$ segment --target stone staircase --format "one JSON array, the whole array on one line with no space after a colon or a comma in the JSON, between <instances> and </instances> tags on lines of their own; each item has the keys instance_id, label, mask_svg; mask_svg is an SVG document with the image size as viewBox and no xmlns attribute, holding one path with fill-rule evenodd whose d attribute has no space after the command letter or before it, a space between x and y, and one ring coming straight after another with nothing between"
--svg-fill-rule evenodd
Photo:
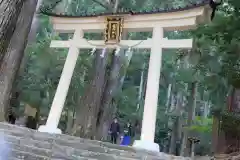
<instances>
[{"instance_id":1,"label":"stone staircase","mask_svg":"<svg viewBox=\"0 0 240 160\"><path fill-rule=\"evenodd\" d=\"M4 123L0 123L0 137L3 136L5 144L1 144L1 137L0 138L0 160L161 160L186 159L179 157L172 156L162 153L155 152L151 152L144 150L136 149L132 147L121 146L103 142L84 139L79 138L66 135L57 135L39 132L25 128L12 125ZM1 147L6 145L9 150L10 154L7 158L1 158Z\"/></svg>"}]
</instances>

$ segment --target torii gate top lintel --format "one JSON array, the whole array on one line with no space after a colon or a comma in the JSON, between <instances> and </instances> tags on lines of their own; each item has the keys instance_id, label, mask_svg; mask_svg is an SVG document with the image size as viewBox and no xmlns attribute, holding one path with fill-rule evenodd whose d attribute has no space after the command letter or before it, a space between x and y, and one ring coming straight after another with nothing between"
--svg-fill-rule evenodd
<instances>
[{"instance_id":1,"label":"torii gate top lintel","mask_svg":"<svg viewBox=\"0 0 240 160\"><path fill-rule=\"evenodd\" d=\"M157 26L164 28L164 30L186 30L194 28L197 25L202 23L209 22L212 10L208 3L205 3L210 0L203 0L204 3L200 4L194 4L193 6L164 11L140 12L125 12L113 14L106 14L108 13L91 15L77 16L61 15L47 13L51 16L51 20L55 31L60 32L67 32L72 31L77 29L81 29L88 32L94 31L102 31L106 26L106 17L120 17L124 19L123 29L126 30L148 31Z\"/></svg>"},{"instance_id":2,"label":"torii gate top lintel","mask_svg":"<svg viewBox=\"0 0 240 160\"><path fill-rule=\"evenodd\" d=\"M178 8L170 10L164 11L158 10L150 12L137 12L133 13L125 12L113 14L103 13L105 14L74 16L50 14L53 27L56 32L62 33L79 31L84 33L85 32L100 32L105 31L105 43L109 45L116 44L120 42L123 30L124 32L135 31L139 32L150 31L154 31L154 28L161 28L164 30L186 30L194 28L199 24L207 22L210 20L210 15L212 10L209 4L209 0L201 0L201 3L195 4L189 7L182 8ZM75 41L79 41L81 37L76 37ZM56 45L50 45L53 47Z\"/></svg>"}]
</instances>

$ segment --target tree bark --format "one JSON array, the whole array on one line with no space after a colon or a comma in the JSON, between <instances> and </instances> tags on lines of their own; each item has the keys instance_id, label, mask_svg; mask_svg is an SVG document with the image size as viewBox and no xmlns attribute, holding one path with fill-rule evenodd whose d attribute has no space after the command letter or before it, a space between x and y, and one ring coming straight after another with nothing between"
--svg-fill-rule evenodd
<instances>
[{"instance_id":1,"label":"tree bark","mask_svg":"<svg viewBox=\"0 0 240 160\"><path fill-rule=\"evenodd\" d=\"M17 20L18 17L22 7L24 0L0 0L0 9L1 13L0 20L0 65L1 63L3 58L6 50L8 48L9 42L12 36L16 26Z\"/></svg>"},{"instance_id":2,"label":"tree bark","mask_svg":"<svg viewBox=\"0 0 240 160\"><path fill-rule=\"evenodd\" d=\"M41 5L43 0L35 0L33 1L37 1L36 11L33 18L31 26L31 28L28 38L28 46L30 43L30 45L34 43L36 39L37 32L39 28L40 21L39 17L40 15L36 12L39 10L40 6Z\"/></svg>"},{"instance_id":3,"label":"tree bark","mask_svg":"<svg viewBox=\"0 0 240 160\"><path fill-rule=\"evenodd\" d=\"M80 106L76 111L77 116L76 119L72 132L73 135L79 136L85 138L93 138L93 133L95 130L97 118L97 116L99 109L102 96L105 87L106 69L107 65L108 55L106 52L103 57L102 55L101 57L101 53L97 52L95 58L95 63L94 61L95 66L93 69L95 70L93 75L93 79L90 83L85 93L80 99Z\"/></svg>"},{"instance_id":4,"label":"tree bark","mask_svg":"<svg viewBox=\"0 0 240 160\"><path fill-rule=\"evenodd\" d=\"M104 91L103 97L101 103L99 112L98 117L98 123L96 124L98 136L97 139L102 139L102 137L106 136L106 134L102 134L108 132L102 130L105 129L110 125L112 119L116 112L116 106L114 101L114 97L116 96L118 90L121 90L125 77L126 71L130 63L132 56L132 52L131 52L127 55L125 55L124 50L121 50L119 54L112 57L112 63L110 71L110 75L107 81L106 87ZM121 71L123 71L122 75Z\"/></svg>"},{"instance_id":5,"label":"tree bark","mask_svg":"<svg viewBox=\"0 0 240 160\"><path fill-rule=\"evenodd\" d=\"M120 57L115 55L112 55L112 60L110 68L110 74L106 82L106 86L104 90L100 105L100 109L98 113L98 119L96 123L96 128L97 126L98 133L105 133L103 132L102 131L103 125L108 125L109 116L112 116L111 104L113 96L116 92L118 81L119 75L120 77L121 62ZM101 138L101 135L100 137L97 138Z\"/></svg>"},{"instance_id":6,"label":"tree bark","mask_svg":"<svg viewBox=\"0 0 240 160\"><path fill-rule=\"evenodd\" d=\"M27 44L28 36L31 26L33 17L37 3L37 0L25 0L19 17L17 21L17 26L13 34L8 47L5 55L3 59L3 63L1 64L0 73L0 79L4 80L0 84L0 102L2 110L6 109L9 103L9 99L12 88L13 83L16 76L21 63L21 61L23 57L25 48ZM4 114L4 110L1 116L1 122L5 119L2 117Z\"/></svg>"},{"instance_id":7,"label":"tree bark","mask_svg":"<svg viewBox=\"0 0 240 160\"><path fill-rule=\"evenodd\" d=\"M0 0L0 9L1 13L0 20L0 65L2 65L3 57L4 59L5 52L8 47L9 43L15 29L16 25L17 19L21 10L23 3L24 0ZM0 121L4 121L5 119L4 117L5 113L5 109L3 105L1 103L1 99L0 101ZM4 81L3 77L4 76L0 77L0 85L3 85ZM1 76L1 71L2 69L0 67L0 74Z\"/></svg>"},{"instance_id":8,"label":"tree bark","mask_svg":"<svg viewBox=\"0 0 240 160\"><path fill-rule=\"evenodd\" d=\"M102 57L99 55L96 56L95 69L95 74L92 81L89 86L87 91L84 96L82 96L80 104L81 103L82 104L80 108L76 111L77 117L76 122L73 127L72 134L87 138L95 138L96 133L95 135L97 124L98 124L100 119L97 117L101 116L101 110L100 108L102 104L101 101L105 100L104 95L106 95L105 88L107 84L108 73L106 69L107 67L107 63L108 57L105 53L105 56ZM102 4L102 6L106 8L110 11L116 13L118 8L119 0L117 0L112 3L112 1L106 1L106 3L103 3L97 0L95 2ZM110 98L107 102L108 104L111 99Z\"/></svg>"},{"instance_id":9,"label":"tree bark","mask_svg":"<svg viewBox=\"0 0 240 160\"><path fill-rule=\"evenodd\" d=\"M170 146L169 153L175 155L176 147L177 135L176 131L177 133L178 118L180 117L176 117L173 121L174 121L173 124L171 135Z\"/></svg>"},{"instance_id":10,"label":"tree bark","mask_svg":"<svg viewBox=\"0 0 240 160\"><path fill-rule=\"evenodd\" d=\"M186 128L185 127L183 138L181 150L181 156L189 156L190 150L188 140L188 128L191 126L193 118L195 117L196 100L197 92L197 82L192 82L189 89L190 89L191 94L190 95L188 99L188 114L187 125L185 126Z\"/></svg>"},{"instance_id":11,"label":"tree bark","mask_svg":"<svg viewBox=\"0 0 240 160\"><path fill-rule=\"evenodd\" d=\"M178 155L179 153L179 142L181 138L181 134L182 126L181 120L183 109L183 100L182 102L183 97L181 93L180 92L178 93L177 94L176 100L177 99L175 111L174 110L175 115L174 120L172 121L174 121L172 129L170 148L169 153L170 151L170 154Z\"/></svg>"},{"instance_id":12,"label":"tree bark","mask_svg":"<svg viewBox=\"0 0 240 160\"><path fill-rule=\"evenodd\" d=\"M139 111L142 105L143 94L144 84L144 76L145 72L144 74L146 64L144 62L143 64L141 74L141 80L139 85L138 98L137 110L135 111L139 113Z\"/></svg>"},{"instance_id":13,"label":"tree bark","mask_svg":"<svg viewBox=\"0 0 240 160\"><path fill-rule=\"evenodd\" d=\"M166 105L166 109L165 113L167 113L171 104L173 104L171 102L172 88L172 84L170 84L172 83L168 84L168 88L167 97L166 103L165 107Z\"/></svg>"},{"instance_id":14,"label":"tree bark","mask_svg":"<svg viewBox=\"0 0 240 160\"><path fill-rule=\"evenodd\" d=\"M40 15L37 13L43 0L34 0L32 1L37 1L36 11L33 18L30 31L28 35L28 41L27 46L31 45L36 42L37 34L38 28L39 30L40 20ZM21 81L22 77L26 64L28 61L29 57L27 56L23 56L18 72L17 76L17 81L14 81L12 93L13 94L20 94L22 93L18 91L18 83ZM19 98L17 99L14 100L17 101L20 103L20 99ZM26 50L28 48L26 47L24 52L24 54ZM11 107L13 106L8 106ZM20 95L19 97L21 97Z\"/></svg>"},{"instance_id":15,"label":"tree bark","mask_svg":"<svg viewBox=\"0 0 240 160\"><path fill-rule=\"evenodd\" d=\"M67 118L66 119L67 123L65 133L70 134L74 123L74 117L75 113L74 109L73 111L69 109L68 108L67 114Z\"/></svg>"},{"instance_id":16,"label":"tree bark","mask_svg":"<svg viewBox=\"0 0 240 160\"><path fill-rule=\"evenodd\" d=\"M212 153L217 153L218 145L218 141L220 141L219 136L219 129L220 131L219 124L219 118L217 116L213 116L212 132L212 145L211 150L212 148Z\"/></svg>"}]
</instances>

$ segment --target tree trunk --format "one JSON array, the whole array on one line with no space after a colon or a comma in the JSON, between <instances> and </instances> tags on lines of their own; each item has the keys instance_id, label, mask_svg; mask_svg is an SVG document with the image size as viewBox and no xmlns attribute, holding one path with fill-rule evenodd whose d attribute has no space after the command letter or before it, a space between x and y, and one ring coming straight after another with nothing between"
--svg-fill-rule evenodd
<instances>
[{"instance_id":1,"label":"tree trunk","mask_svg":"<svg viewBox=\"0 0 240 160\"><path fill-rule=\"evenodd\" d=\"M188 99L188 114L187 125L184 127L186 127L184 131L183 139L181 149L181 156L189 156L190 150L188 140L188 128L191 126L193 118L195 117L196 100L197 92L197 82L193 82L193 84L192 82L190 88L189 88L191 93Z\"/></svg>"},{"instance_id":2,"label":"tree trunk","mask_svg":"<svg viewBox=\"0 0 240 160\"><path fill-rule=\"evenodd\" d=\"M117 109L114 101L114 97L116 96L118 90L121 90L125 77L126 71L130 63L132 56L132 52L126 52L128 53L126 56L123 49L118 55L113 56L112 61L111 69L110 71L110 75L107 82L103 97L101 103L98 118L98 123L96 124L98 136L98 139L102 139L102 138L107 135L102 133L106 133L108 131L103 131L103 129L109 128L105 126L109 126L113 117L115 114ZM121 75L121 71L123 72Z\"/></svg>"},{"instance_id":3,"label":"tree trunk","mask_svg":"<svg viewBox=\"0 0 240 160\"><path fill-rule=\"evenodd\" d=\"M23 7L17 22L17 26L13 34L8 47L2 63L1 66L0 71L1 75L0 77L3 81L0 85L0 99L1 107L5 109L6 109L9 103L9 99L13 84L14 80L16 76L21 63L21 61L23 57L25 48L27 43L29 31L30 31L31 25L37 2L36 0L25 0L24 3ZM3 120L5 119L0 119Z\"/></svg>"},{"instance_id":4,"label":"tree trunk","mask_svg":"<svg viewBox=\"0 0 240 160\"><path fill-rule=\"evenodd\" d=\"M178 93L177 100L177 106L178 106L177 110L177 114L176 135L176 156L179 156L180 154L181 141L183 125L182 127L182 121L183 123L182 117L184 109L183 95L180 93Z\"/></svg>"},{"instance_id":5,"label":"tree trunk","mask_svg":"<svg viewBox=\"0 0 240 160\"><path fill-rule=\"evenodd\" d=\"M1 13L0 20L0 58L0 66L5 53L5 52L8 47L9 43L15 29L18 17L22 7L24 0L0 0L0 9Z\"/></svg>"},{"instance_id":6,"label":"tree trunk","mask_svg":"<svg viewBox=\"0 0 240 160\"><path fill-rule=\"evenodd\" d=\"M172 130L171 134L171 138L170 145L169 153L175 155L176 151L175 153L176 149L176 145L177 137L177 132L178 118L180 117L176 117L173 121L174 121Z\"/></svg>"},{"instance_id":7,"label":"tree trunk","mask_svg":"<svg viewBox=\"0 0 240 160\"><path fill-rule=\"evenodd\" d=\"M168 89L167 96L166 105L166 109L165 113L167 113L169 111L169 107L172 107L169 105L173 104L171 103L171 99L172 95L171 97L172 93L172 84L170 84L172 83L168 84Z\"/></svg>"},{"instance_id":8,"label":"tree trunk","mask_svg":"<svg viewBox=\"0 0 240 160\"><path fill-rule=\"evenodd\" d=\"M28 44L30 44L30 45L34 43L36 39L37 31L38 31L40 22L39 17L40 15L37 13L35 13L32 21L31 28L28 38ZM37 1L36 11L38 11L41 5L43 0L34 0Z\"/></svg>"},{"instance_id":9,"label":"tree trunk","mask_svg":"<svg viewBox=\"0 0 240 160\"><path fill-rule=\"evenodd\" d=\"M95 130L97 118L98 111L100 106L99 105L101 101L103 92L105 87L106 70L108 57L108 54L104 53L104 57L103 55L102 57L103 53L97 52L95 58L95 60L94 65L95 63L94 72L93 79L90 83L85 93L80 99L80 106L76 111L76 115L77 115L75 123L72 132L73 135L79 136L85 138L93 138L94 135L92 134ZM101 52L105 52L104 50Z\"/></svg>"},{"instance_id":10,"label":"tree trunk","mask_svg":"<svg viewBox=\"0 0 240 160\"><path fill-rule=\"evenodd\" d=\"M112 59L110 68L109 72L110 72L109 78L108 76L106 83L106 87L104 90L103 96L101 101L100 108L98 115L98 119L96 124L98 136L98 138L102 138L103 134L99 136L100 133L104 133L104 131L102 131L104 125L109 125L109 116L114 116L111 114L113 114L111 105L113 100L113 98L116 93L118 82L120 76L121 64L122 64L121 60L121 56L113 55L112 54Z\"/></svg>"},{"instance_id":11,"label":"tree trunk","mask_svg":"<svg viewBox=\"0 0 240 160\"><path fill-rule=\"evenodd\" d=\"M95 74L92 81L89 86L87 92L82 96L80 104L81 103L82 104L76 113L77 115L76 123L74 125L72 132L72 134L87 138L95 138L96 133L96 127L99 122L99 115L101 115L100 107L102 107L102 101L105 101L104 97L104 93L106 96L105 88L107 85L108 74L107 67L108 54L105 54L105 56L101 57L100 54L96 56L96 61L94 64L96 65L95 70ZM117 0L112 3L112 1L108 1L105 3L100 2L97 0L96 2L100 3L103 6L110 11L114 13L117 12L118 6L118 0ZM110 73L111 76L111 67L109 71ZM107 104L110 101L106 101Z\"/></svg>"},{"instance_id":12,"label":"tree trunk","mask_svg":"<svg viewBox=\"0 0 240 160\"><path fill-rule=\"evenodd\" d=\"M176 107L174 112L176 116L175 118L174 116L174 123L172 129L172 133L170 145L170 151L169 149L170 154L179 155L179 142L181 138L181 133L182 127L181 118L183 110L183 104L182 100L183 98L181 93L177 93L176 102L177 100L176 105Z\"/></svg>"},{"instance_id":13,"label":"tree trunk","mask_svg":"<svg viewBox=\"0 0 240 160\"><path fill-rule=\"evenodd\" d=\"M32 44L35 43L37 35L37 32L39 28L40 22L39 18L39 14L36 12L39 10L40 6L41 5L43 0L34 0L32 1L37 1L36 11L33 18L30 31L28 35L28 41L27 46ZM20 94L22 93L18 91L18 83L21 81L22 77L21 75L23 75L26 64L28 62L29 56L23 56L18 72L17 77L17 81L14 81L12 93L13 94ZM20 99L18 98L19 99L15 99L15 101L19 101L20 104ZM28 48L26 47L24 52L24 54L26 50ZM11 107L10 105L9 107Z\"/></svg>"},{"instance_id":14,"label":"tree trunk","mask_svg":"<svg viewBox=\"0 0 240 160\"><path fill-rule=\"evenodd\" d=\"M65 134L66 133L70 134L73 126L74 122L75 111L73 109L73 111L70 109L68 109L67 116L67 121L66 119L67 123L66 128Z\"/></svg>"},{"instance_id":15,"label":"tree trunk","mask_svg":"<svg viewBox=\"0 0 240 160\"><path fill-rule=\"evenodd\" d=\"M176 135L177 133L176 138L176 156L180 156L181 147L181 143L182 131L182 121L183 121L181 117L182 117L182 115L177 117L178 118L177 121L177 131Z\"/></svg>"},{"instance_id":16,"label":"tree trunk","mask_svg":"<svg viewBox=\"0 0 240 160\"><path fill-rule=\"evenodd\" d=\"M218 145L218 141L220 140L219 137L219 130L220 132L219 123L219 118L217 116L213 116L212 132L212 145L211 150L212 148L212 153L217 153Z\"/></svg>"},{"instance_id":17,"label":"tree trunk","mask_svg":"<svg viewBox=\"0 0 240 160\"><path fill-rule=\"evenodd\" d=\"M136 112L140 113L139 112L139 111L142 105L143 94L144 84L144 76L145 72L144 74L146 64L144 62L143 64L141 74L141 80L139 85L138 100L137 108Z\"/></svg>"},{"instance_id":18,"label":"tree trunk","mask_svg":"<svg viewBox=\"0 0 240 160\"><path fill-rule=\"evenodd\" d=\"M145 73L147 73L146 70L145 72L144 75L144 81L143 79L144 82L142 88L143 86L142 92L141 103L140 107L138 111L138 115L139 117L143 117L144 109L144 104L146 92L147 82L147 76L146 78L147 74L146 75ZM141 131L140 131L141 130L140 127L141 129L141 124L139 124L140 129L139 132L139 135ZM145 67L144 69L145 70Z\"/></svg>"}]
</instances>

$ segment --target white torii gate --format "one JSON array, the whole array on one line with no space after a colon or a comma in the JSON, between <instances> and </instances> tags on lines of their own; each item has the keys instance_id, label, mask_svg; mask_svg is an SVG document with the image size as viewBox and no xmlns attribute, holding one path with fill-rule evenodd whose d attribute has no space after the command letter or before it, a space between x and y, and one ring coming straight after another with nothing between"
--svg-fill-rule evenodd
<instances>
[{"instance_id":1,"label":"white torii gate","mask_svg":"<svg viewBox=\"0 0 240 160\"><path fill-rule=\"evenodd\" d=\"M116 44L111 44L105 45L105 41L101 40L96 40L88 41L83 38L84 32L95 31L100 31L104 29L106 25L104 22L104 17L67 18L63 17L52 17L53 26L56 31L65 32L74 31L73 39L66 41L53 40L50 47L57 48L69 48L68 54L66 60L56 92L53 101L46 125L40 126L38 131L53 133L61 133L61 130L57 128L65 102L72 76L80 50L78 49L87 48L117 48L120 46L128 48L130 46L135 46L134 48L150 48L151 50L149 64L147 83L146 92L142 125L141 140L135 141L134 146L140 148L146 149L154 151L159 151L159 145L154 143L155 129L158 100L158 96L160 79L160 75L162 59L162 48L192 48L192 39L174 40L169 40L164 37L164 30L179 30L192 28L198 24L204 22L208 16L210 9L207 5L177 12L142 15L136 15L132 16L128 15L123 15L124 19L124 24L123 29L126 31L134 30L141 31L152 31L153 35L151 39L143 40L120 40L120 42Z\"/></svg>"}]
</instances>

